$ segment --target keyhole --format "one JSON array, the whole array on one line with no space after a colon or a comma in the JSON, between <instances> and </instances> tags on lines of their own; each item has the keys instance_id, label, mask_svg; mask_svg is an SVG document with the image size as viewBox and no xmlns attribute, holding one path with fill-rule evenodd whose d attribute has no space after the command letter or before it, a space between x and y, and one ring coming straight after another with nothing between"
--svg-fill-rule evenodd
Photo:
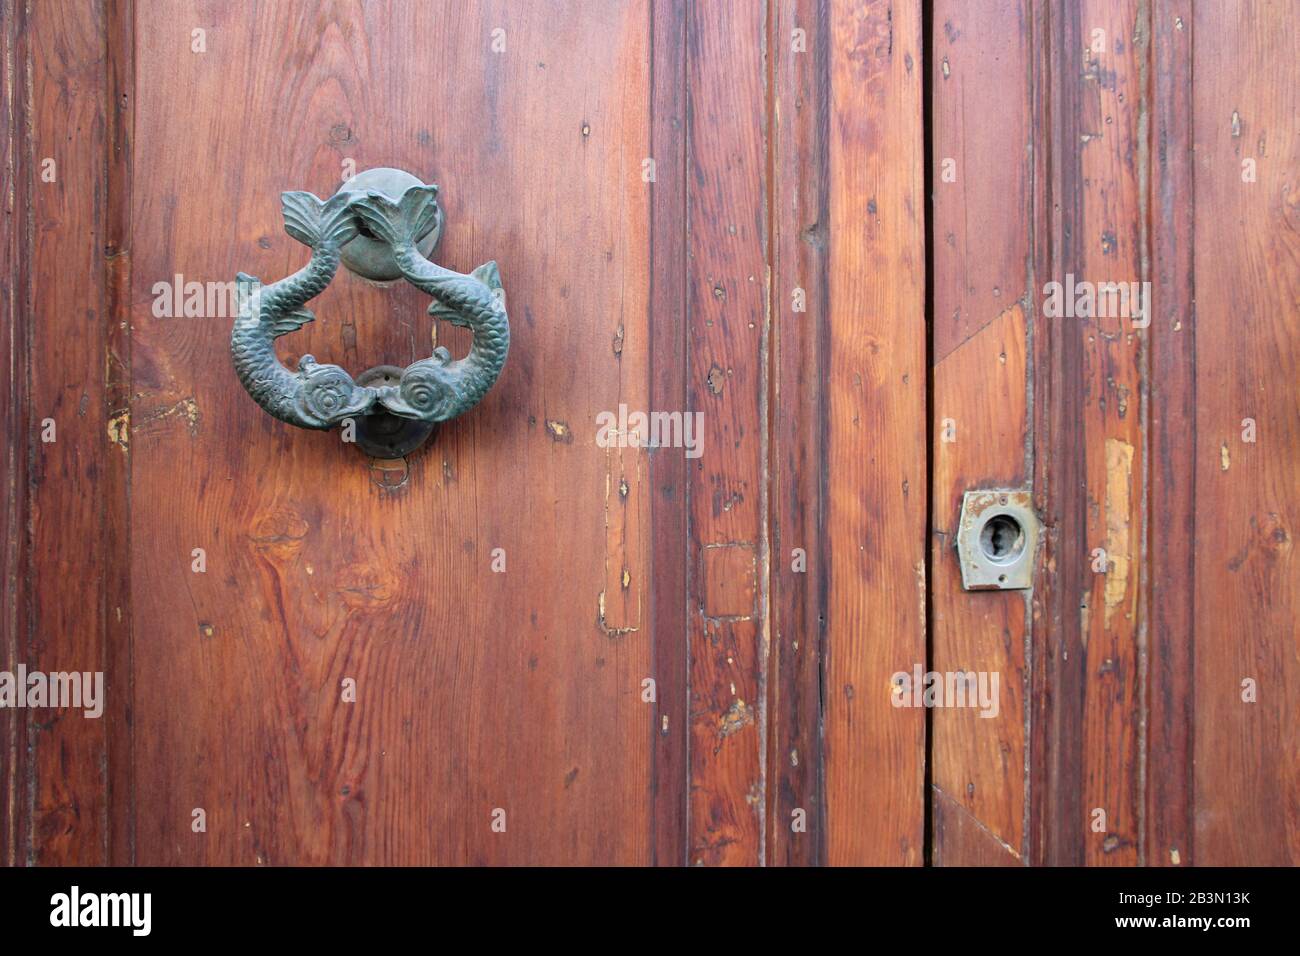
<instances>
[{"instance_id":1,"label":"keyhole","mask_svg":"<svg viewBox=\"0 0 1300 956\"><path fill-rule=\"evenodd\" d=\"M984 524L980 534L980 548L989 561L1000 564L1010 563L1018 557L1025 547L1025 535L1019 522L1012 515L1000 514L992 517Z\"/></svg>"}]
</instances>

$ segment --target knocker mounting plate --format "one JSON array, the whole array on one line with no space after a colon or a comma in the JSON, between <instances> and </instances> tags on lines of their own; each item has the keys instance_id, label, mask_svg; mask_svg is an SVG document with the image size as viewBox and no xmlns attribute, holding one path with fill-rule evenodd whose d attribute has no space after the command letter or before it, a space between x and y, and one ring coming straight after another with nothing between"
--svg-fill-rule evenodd
<instances>
[{"instance_id":1,"label":"knocker mounting plate","mask_svg":"<svg viewBox=\"0 0 1300 956\"><path fill-rule=\"evenodd\" d=\"M404 457L420 447L436 426L432 423L416 419L401 418L382 409L357 419L355 438L358 447L372 458L391 459ZM358 385L380 388L390 386L400 381L403 369L392 365L375 366L357 377Z\"/></svg>"},{"instance_id":2,"label":"knocker mounting plate","mask_svg":"<svg viewBox=\"0 0 1300 956\"><path fill-rule=\"evenodd\" d=\"M402 277L401 269L395 261L392 248L370 231L369 227L362 223L355 238L341 248L341 263L355 274L374 281L391 281ZM414 176L399 169L381 167L363 171L344 183L339 191L363 194L369 191L380 193L397 203L408 188L425 185ZM417 237L416 248L423 257L430 258L441 236L442 224L442 211L435 198L432 202L436 214L422 236Z\"/></svg>"},{"instance_id":3,"label":"knocker mounting plate","mask_svg":"<svg viewBox=\"0 0 1300 956\"><path fill-rule=\"evenodd\" d=\"M360 173L326 201L304 191L281 194L286 233L312 249L309 263L293 275L264 286L253 276L239 273L240 310L231 335L232 358L241 384L267 413L284 422L307 429L331 429L350 419L356 423L356 442L373 457L402 457L421 445L436 425L474 408L499 377L509 349L509 326L498 268L492 260L465 274L441 267L427 258L441 236L442 214L436 199L438 188L399 170L380 168ZM455 361L444 347L404 368L385 364L369 370L355 380L345 370L304 355L295 371L284 366L275 355L274 340L316 319L304 304L327 288L342 263L366 278L380 280L403 278L434 299L428 310L434 317L473 331L469 354Z\"/></svg>"}]
</instances>

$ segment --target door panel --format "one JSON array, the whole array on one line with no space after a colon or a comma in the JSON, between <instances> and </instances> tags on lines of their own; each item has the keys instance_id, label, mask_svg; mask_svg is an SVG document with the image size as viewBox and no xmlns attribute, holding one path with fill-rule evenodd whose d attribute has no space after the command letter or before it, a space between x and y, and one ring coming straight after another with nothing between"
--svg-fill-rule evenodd
<instances>
[{"instance_id":1,"label":"door panel","mask_svg":"<svg viewBox=\"0 0 1300 956\"><path fill-rule=\"evenodd\" d=\"M1195 735L1193 749L1194 842L1198 862L1242 861L1270 865L1294 865L1300 857L1300 715L1295 687L1300 686L1300 573L1294 543L1300 520L1296 474L1300 453L1300 335L1297 331L1300 273L1296 119L1300 112L1300 48L1293 5L1269 4L1254 17L1243 8L1194 7L1191 57L1196 69L1189 134L1195 163L1192 261L1195 296L1195 457L1193 501ZM1249 680L1256 689L1252 704L1244 700Z\"/></svg>"},{"instance_id":2,"label":"door panel","mask_svg":"<svg viewBox=\"0 0 1300 956\"><path fill-rule=\"evenodd\" d=\"M131 433L137 855L140 862L257 863L396 863L649 862L652 707L640 701L641 680L653 672L646 628L649 480L643 453L594 447L592 421L603 410L647 405L649 197L639 163L649 152L648 7L613 3L577 19L536 4L467 9L462 5L263 4L251 9L139 3L137 32ZM300 266L305 253L280 232L278 193L287 188L333 191L348 164L408 168L439 184L448 224L437 260L462 272L495 257L505 281L514 335L507 372L474 413L442 426L399 489L380 488L365 458L337 439L287 428L265 416L238 388L225 355L229 322L149 318L152 283L175 275L226 278L242 268L269 282ZM424 357L433 346L425 298L406 286L382 288L343 272L313 305L319 321L279 343L286 357L310 353L353 370ZM181 840L193 807L208 808L207 836ZM197 56L181 41L196 24L206 29L208 52ZM461 355L468 340L441 326L438 338ZM207 573L191 572L191 549L207 549ZM496 809L505 810L507 838L491 829ZM355 680L356 703L341 702L341 683ZM506 50L491 52L496 29Z\"/></svg>"},{"instance_id":3,"label":"door panel","mask_svg":"<svg viewBox=\"0 0 1300 956\"><path fill-rule=\"evenodd\" d=\"M925 456L925 341L924 166L916 145L923 142L921 87L924 65L919 4L877 4L833 6L830 15L829 109L827 210L830 330L826 437L828 585L824 709L827 863L915 865L924 861L924 805L925 719L922 711L894 708L888 692L892 675L925 659L925 534L927 487Z\"/></svg>"},{"instance_id":4,"label":"door panel","mask_svg":"<svg viewBox=\"0 0 1300 956\"><path fill-rule=\"evenodd\" d=\"M934 861L944 865L1020 864L1026 855L1026 709L1032 609L1029 591L965 592L955 544L964 492L979 489L1031 489L1031 324L1036 316L1032 250L1038 232L1033 199L1035 173L1033 96L1029 84L1033 39L1029 3L976 4L941 1L934 6L929 67L932 145L933 405L931 412L932 504L930 627L933 670L940 672L973 671L1000 674L997 715L985 716L972 709L935 709L932 716L931 787Z\"/></svg>"},{"instance_id":5,"label":"door panel","mask_svg":"<svg viewBox=\"0 0 1300 956\"><path fill-rule=\"evenodd\" d=\"M1296 858L1294 693L1248 699L1253 687L1284 686L1296 643L1292 602L1297 576L1290 549L1295 491L1278 483L1300 454L1294 430L1296 235L1289 214L1295 162L1277 142L1294 117L1294 8L1284 4L989 3L935 6L931 29L934 429L957 408L957 442L935 441L931 630L934 667L1001 667L1007 712L1006 674L1029 670L1023 737L1011 722L974 720L970 711L935 710L932 723L933 861L952 864L1020 862L1094 865L1283 864ZM1044 533L1033 591L1021 599L1001 593L960 594L944 522L952 520L960 491L983 481L1015 487L1025 480L1027 467ZM1049 284L1145 283L1145 314L1048 311ZM1019 287L1028 272L1027 300L993 317L992 293ZM942 180L942 161L957 156L955 183ZM1019 844L1005 835L1018 833L1021 799L1029 826ZM1022 393L1031 400L1025 427L1019 422Z\"/></svg>"},{"instance_id":6,"label":"door panel","mask_svg":"<svg viewBox=\"0 0 1300 956\"><path fill-rule=\"evenodd\" d=\"M765 152L767 129L764 48L766 21L762 4L715 5L692 3L686 7L687 111L686 201L687 267L687 406L702 413L703 455L688 463L689 533L688 571L690 752L690 865L756 864L762 860L764 816L762 727L766 719L761 605L766 596L759 583L766 577L766 491L763 480L769 322L766 264L769 239Z\"/></svg>"},{"instance_id":7,"label":"door panel","mask_svg":"<svg viewBox=\"0 0 1300 956\"><path fill-rule=\"evenodd\" d=\"M119 759L129 699L129 668L120 653L129 632L124 518L125 464L112 445L113 406L122 396L127 331L107 319L120 299L123 167L120 124L106 91L113 80L105 69L104 46L122 25L112 12L69 5L47 5L20 17L9 3L0 7L0 35L5 69L0 84L0 132L6 213L0 239L5 267L0 294L4 334L0 338L0 364L7 372L2 417L4 486L0 511L0 574L4 581L0 642L7 673L20 666L46 673L69 670L106 673L107 699L101 720L49 710L37 714L6 709L0 717L0 819L0 858L9 864L107 863L110 834L126 834L126 818L110 813L112 791L124 783L128 762Z\"/></svg>"},{"instance_id":8,"label":"door panel","mask_svg":"<svg viewBox=\"0 0 1300 956\"><path fill-rule=\"evenodd\" d=\"M0 706L0 858L7 864L1284 864L1300 857L1295 736L1296 460L1295 8L1284 3L846 0L455 3L0 0L0 308L7 401L0 401L0 669L104 673L104 713ZM241 269L273 282L304 264L307 251L284 234L278 194L293 188L328 196L354 171L390 164L440 184L447 225L435 260L461 272L497 260L513 325L510 361L485 400L401 463L374 464L334 433L303 432L270 419L242 392L228 358L233 305L222 291ZM319 318L277 344L288 365L309 354L352 371L468 347L468 334L430 319L425 295L343 273L311 305ZM988 486L1030 491L1043 531L1029 591L964 592L953 543L963 491ZM895 675L915 669L998 673L998 712L897 706ZM621 411L698 415L700 445L646 448L598 439L598 415ZM1145 318L1051 311L1047 283L1151 282ZM185 316L188 282L215 294Z\"/></svg>"},{"instance_id":9,"label":"door panel","mask_svg":"<svg viewBox=\"0 0 1300 956\"><path fill-rule=\"evenodd\" d=\"M75 139L84 168L64 166L70 188L40 192L28 177L23 223L41 226L39 244L11 232L13 255L36 263L5 289L10 312L75 252L94 279L89 339L69 339L71 310L54 294L7 342L29 426L66 409L51 399L70 391L104 434L87 432L80 413L52 449L8 429L11 489L4 520L30 533L6 558L7 580L36 583L5 620L6 657L38 665L109 670L114 723L21 723L6 713L6 858L58 862L680 862L762 861L767 660L764 452L769 328L765 19L746 9L655 5L504 9L263 4L241 9L121 2L76 11L51 3L6 34L6 55L28 61L40 140ZM496 257L511 295L515 348L506 374L475 416L445 427L399 489L382 488L354 450L273 424L239 393L226 361L230 316L166 318L152 314L159 282L226 282L241 268L270 280L300 265L303 253L280 235L276 194L287 187L331 191L348 165L398 164L441 182L450 225L438 258L461 269ZM377 288L344 275L314 303L321 319L280 345L287 362L306 353L356 369L423 355L433 329L413 291ZM711 458L691 471L680 455L593 447L594 415L623 406L704 412ZM61 451L88 473L84 511L48 533L39 516L62 508L72 486L37 484ZM73 553L95 589L81 603L35 573L45 560L66 569ZM6 90L6 143L23 160L16 119L26 88ZM738 86L722 53L750 63L749 82ZM509 839L489 829L495 808L507 810ZM506 554L506 574L490 572L495 548ZM343 681L356 681L356 703L340 700ZM86 119L65 109L70 87Z\"/></svg>"}]
</instances>

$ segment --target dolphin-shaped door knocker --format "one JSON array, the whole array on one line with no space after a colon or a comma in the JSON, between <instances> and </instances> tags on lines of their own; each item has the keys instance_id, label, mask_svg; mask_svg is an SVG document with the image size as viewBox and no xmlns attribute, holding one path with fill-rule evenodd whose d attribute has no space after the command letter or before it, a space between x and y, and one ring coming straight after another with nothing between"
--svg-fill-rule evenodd
<instances>
[{"instance_id":1,"label":"dolphin-shaped door knocker","mask_svg":"<svg viewBox=\"0 0 1300 956\"><path fill-rule=\"evenodd\" d=\"M326 201L308 192L284 192L282 198L285 232L313 250L309 263L297 272L267 286L243 272L238 274L239 310L231 335L231 352L238 378L251 397L272 417L308 429L330 429L348 420L355 422L357 445L377 458L400 458L421 445L435 425L472 409L494 385L504 366L509 346L509 326L497 264L492 260L463 275L428 260L441 232L441 210L437 202L438 188L399 170L382 168L359 173ZM315 319L304 305L327 287L342 263L361 276L381 281L402 277L433 298L429 314L473 331L469 354L455 361L443 346L403 369L388 365L371 368L354 380L343 368L303 355L295 372L283 365L275 354L274 340Z\"/></svg>"}]
</instances>

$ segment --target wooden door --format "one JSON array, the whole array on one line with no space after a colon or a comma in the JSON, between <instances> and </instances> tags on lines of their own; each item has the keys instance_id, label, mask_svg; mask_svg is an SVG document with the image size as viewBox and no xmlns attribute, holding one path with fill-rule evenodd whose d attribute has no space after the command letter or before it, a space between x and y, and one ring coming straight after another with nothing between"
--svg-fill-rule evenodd
<instances>
[{"instance_id":1,"label":"wooden door","mask_svg":"<svg viewBox=\"0 0 1300 956\"><path fill-rule=\"evenodd\" d=\"M1295 7L1287 3L935 2L929 35L931 93L933 434L947 418L956 421L956 442L933 441L930 637L933 667L997 670L1004 675L1001 714L991 721L960 710L934 710L930 740L933 861L950 864L1223 865L1292 864L1299 859L1295 595L1300 569L1292 555L1297 499L1297 320ZM962 594L951 538L963 489L987 485L1030 488L1045 532L1032 591ZM1052 282L1077 287L1138 283L1145 311L1049 309Z\"/></svg>"},{"instance_id":2,"label":"wooden door","mask_svg":"<svg viewBox=\"0 0 1300 956\"><path fill-rule=\"evenodd\" d=\"M808 148L832 152L808 105L776 171L771 21L762 5L659 2L575 4L113 2L4 7L9 75L6 140L16 204L6 247L16 280L5 287L16 413L5 421L10 480L5 527L27 531L7 553L6 657L37 667L107 672L108 719L6 720L5 842L8 861L260 864L380 863L761 863L767 855L817 859L820 823L795 842L775 817L820 816L817 718L794 709L778 723L772 702L809 696L822 637L803 639L798 678L779 694L769 664L800 638L770 632L772 520L779 493L786 539L812 555L798 590L812 595L839 561L830 625L860 627L870 595L904 584L889 613L898 644L919 655L924 493L919 6L803 11L813 72L789 59L782 97L834 70L823 104L853 117L811 191L793 165ZM329 195L352 171L395 165L440 184L448 222L438 261L463 271L495 258L504 278L514 340L506 372L484 402L402 466L377 466L337 439L274 422L240 391L228 358L229 315L158 316L158 288L230 281L241 269L269 282L302 265L305 251L282 233L278 195L289 188ZM830 707L827 746L877 749L907 770L889 783L844 761L829 778L828 813L858 814L878 792L896 804L872 829L844 828L843 860L870 849L881 861L920 862L922 721L875 737L862 717L882 704L851 689L883 682L888 661L860 657L861 632L832 668L847 696ZM312 304L320 320L278 344L287 363L306 353L356 371L467 345L455 329L433 328L419 293L342 275ZM907 441L880 471L880 500L828 499L829 520L858 528L884 515L911 557L878 570L865 591L846 577L879 564L883 542L830 555L802 503L814 465L796 458L835 450L847 467L894 430ZM701 414L700 451L598 446L597 415L620 410ZM778 396L773 375L777 323L792 323L780 361L799 377L838 355L834 397L814 377ZM857 226L834 246L799 239L817 202ZM789 283L812 290L809 315L776 315ZM880 410L858 417L869 364L880 361ZM817 452L798 429L805 410L826 420ZM833 324L826 297L832 292L865 321ZM777 448L796 465L771 488L766 465ZM831 31L849 48L831 62L824 52ZM793 737L777 757L768 723ZM896 110L905 122L880 136L881 117ZM57 442L40 442L44 420L57 423ZM791 784L768 785L770 762Z\"/></svg>"},{"instance_id":3,"label":"wooden door","mask_svg":"<svg viewBox=\"0 0 1300 956\"><path fill-rule=\"evenodd\" d=\"M0 500L0 669L104 674L103 716L62 708L0 708L0 857L6 864L1152 864L1295 862L1300 856L1296 735L1296 299L1295 12L1288 3L883 0L507 2L0 0L0 141L4 495ZM308 253L282 231L280 192L332 193L353 171L394 165L438 184L447 223L435 260L460 272L497 260L512 326L509 362L487 398L402 462L372 462L333 432L302 431L270 418L244 394L232 369L221 289L242 270L271 282L301 267ZM426 315L426 295L341 272L312 306L319 319L277 343L287 364L307 353L357 372L468 347L468 334ZM964 491L1027 490L1042 528L1031 589L965 592L954 541ZM896 674L914 669L1000 674L999 712L896 707ZM1045 289L1069 275L1090 283L1150 282L1149 318L1052 315ZM598 439L602 414L688 415L696 441L649 449Z\"/></svg>"}]
</instances>

